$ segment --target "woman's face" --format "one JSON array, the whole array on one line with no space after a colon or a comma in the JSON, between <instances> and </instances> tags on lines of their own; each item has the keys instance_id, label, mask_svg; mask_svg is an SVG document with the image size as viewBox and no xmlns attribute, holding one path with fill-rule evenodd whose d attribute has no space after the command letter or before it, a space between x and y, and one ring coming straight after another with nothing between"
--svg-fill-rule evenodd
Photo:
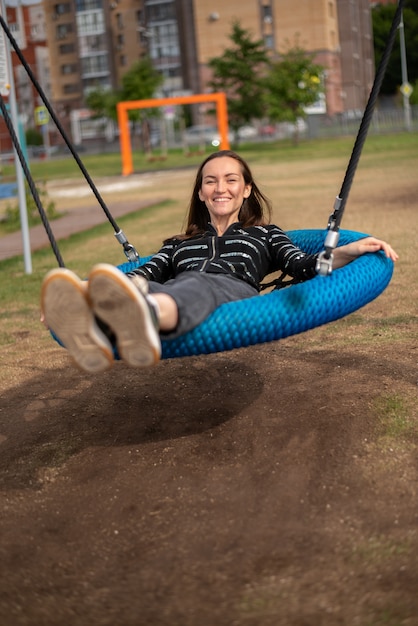
<instances>
[{"instance_id":1,"label":"woman's face","mask_svg":"<svg viewBox=\"0 0 418 626\"><path fill-rule=\"evenodd\" d=\"M202 172L202 182L199 194L200 200L204 202L209 212L212 222L216 224L221 223L227 226L237 221L239 212L245 198L249 196L251 192L251 185L245 183L240 163L233 158L225 156L226 157L215 158L204 165Z\"/></svg>"}]
</instances>

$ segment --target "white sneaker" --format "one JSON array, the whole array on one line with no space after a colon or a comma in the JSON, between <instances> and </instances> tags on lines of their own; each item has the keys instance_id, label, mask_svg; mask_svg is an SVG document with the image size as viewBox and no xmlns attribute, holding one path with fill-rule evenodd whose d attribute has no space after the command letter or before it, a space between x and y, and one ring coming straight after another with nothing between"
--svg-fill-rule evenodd
<instances>
[{"instance_id":1,"label":"white sneaker","mask_svg":"<svg viewBox=\"0 0 418 626\"><path fill-rule=\"evenodd\" d=\"M133 367L146 367L156 364L161 356L161 344L158 331L158 319L154 308L149 302L144 292L146 283L138 285L132 281L122 272L113 266L106 264L97 264L91 271L88 278L88 296L95 314L101 320L110 327L116 336L117 348L120 358Z\"/></svg>"},{"instance_id":2,"label":"white sneaker","mask_svg":"<svg viewBox=\"0 0 418 626\"><path fill-rule=\"evenodd\" d=\"M112 344L98 326L87 298L87 284L79 279L77 275L65 268L58 268L49 272L43 281L41 293L41 310L48 326L67 350L77 365L83 370L90 373L97 373L102 372L110 368L114 360Z\"/></svg>"}]
</instances>

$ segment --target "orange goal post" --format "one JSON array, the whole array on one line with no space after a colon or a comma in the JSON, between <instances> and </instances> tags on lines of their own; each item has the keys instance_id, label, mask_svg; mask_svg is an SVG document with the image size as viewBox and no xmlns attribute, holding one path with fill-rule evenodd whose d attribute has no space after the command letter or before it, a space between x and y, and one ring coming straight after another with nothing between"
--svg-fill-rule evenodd
<instances>
[{"instance_id":1,"label":"orange goal post","mask_svg":"<svg viewBox=\"0 0 418 626\"><path fill-rule=\"evenodd\" d=\"M120 143L122 163L122 175L126 176L133 173L133 168L132 151L128 113L129 110L145 108L156 108L166 106L212 102L216 103L216 112L218 129L220 137L220 150L229 149L228 130L227 102L225 93L221 92L206 94L197 94L185 96L172 97L119 102L117 105L117 113L120 139Z\"/></svg>"}]
</instances>

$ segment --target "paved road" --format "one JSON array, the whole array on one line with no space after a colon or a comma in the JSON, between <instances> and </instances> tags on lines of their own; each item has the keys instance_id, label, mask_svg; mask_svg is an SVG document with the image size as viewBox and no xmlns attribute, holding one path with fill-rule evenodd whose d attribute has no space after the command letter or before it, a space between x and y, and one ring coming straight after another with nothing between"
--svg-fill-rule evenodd
<instances>
[{"instance_id":1,"label":"paved road","mask_svg":"<svg viewBox=\"0 0 418 626\"><path fill-rule=\"evenodd\" d=\"M55 239L58 241L71 235L88 229L108 221L105 214L97 202L95 205L87 206L82 210L77 210L69 211L64 217L51 221L51 226ZM0 261L14 257L23 254L23 244L21 232L19 231L0 238ZM116 222L119 217L162 202L164 198L155 199L143 202L136 200L124 201L112 204L111 213ZM30 229L30 245L32 252L50 245L49 239L43 225L41 224ZM108 227L112 230L110 223Z\"/></svg>"}]
</instances>

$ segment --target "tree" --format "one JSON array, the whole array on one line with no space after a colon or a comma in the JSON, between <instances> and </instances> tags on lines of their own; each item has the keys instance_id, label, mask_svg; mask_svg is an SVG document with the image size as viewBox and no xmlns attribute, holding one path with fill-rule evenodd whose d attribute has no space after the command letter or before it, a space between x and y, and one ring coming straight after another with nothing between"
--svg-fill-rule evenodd
<instances>
[{"instance_id":1,"label":"tree","mask_svg":"<svg viewBox=\"0 0 418 626\"><path fill-rule=\"evenodd\" d=\"M151 59L148 57L144 57L137 62L126 72L122 78L122 88L120 92L120 100L139 100L152 98L157 90L163 82L163 77L153 66Z\"/></svg>"},{"instance_id":2,"label":"tree","mask_svg":"<svg viewBox=\"0 0 418 626\"><path fill-rule=\"evenodd\" d=\"M408 79L411 84L415 82L418 78L418 0L406 0L403 12L403 19L407 58ZM396 9L396 5L391 4L387 5L377 5L372 10L373 35L374 41L375 63L377 68L382 57L387 41L390 29ZM390 95L395 95L402 83L402 74L400 50L399 35L397 35L382 84L381 89L381 94Z\"/></svg>"},{"instance_id":3,"label":"tree","mask_svg":"<svg viewBox=\"0 0 418 626\"><path fill-rule=\"evenodd\" d=\"M90 92L89 93L86 98L86 104L93 113L95 118L99 118L106 117L115 120L117 119L116 105L119 100L117 92L106 90L100 87Z\"/></svg>"},{"instance_id":4,"label":"tree","mask_svg":"<svg viewBox=\"0 0 418 626\"><path fill-rule=\"evenodd\" d=\"M114 91L106 91L102 89L98 89L93 91L87 96L86 101L87 106L94 112L96 117L108 117L115 120L117 116L117 111L116 107L117 103L123 101L148 99L153 97L156 91L161 85L163 81L163 77L153 66L151 61L147 56L132 65L122 78L122 84L121 89ZM142 126L142 135L145 149L148 153L150 149L149 128L148 117L153 114L148 110L134 110L129 112L129 118L133 124L139 121Z\"/></svg>"},{"instance_id":5,"label":"tree","mask_svg":"<svg viewBox=\"0 0 418 626\"><path fill-rule=\"evenodd\" d=\"M418 78L413 85L413 91L409 100L410 101L410 105L413 106L418 105Z\"/></svg>"},{"instance_id":6,"label":"tree","mask_svg":"<svg viewBox=\"0 0 418 626\"><path fill-rule=\"evenodd\" d=\"M278 122L285 121L296 123L298 119L306 117L305 108L316 102L322 89L321 78L323 67L314 63L311 56L300 48L296 46L283 55L280 60L271 64L270 71L265 81L266 89L265 99L269 118ZM294 138L296 143L298 139L297 126L296 124Z\"/></svg>"},{"instance_id":7,"label":"tree","mask_svg":"<svg viewBox=\"0 0 418 626\"><path fill-rule=\"evenodd\" d=\"M232 31L229 37L234 45L230 48L225 49L222 56L210 59L208 64L213 72L213 78L209 85L216 91L226 92L229 123L237 139L239 127L249 122L253 119L261 119L264 115L263 94L264 90L263 79L268 63L268 57L262 40L252 41L250 31L241 28L239 22L235 21L232 26Z\"/></svg>"},{"instance_id":8,"label":"tree","mask_svg":"<svg viewBox=\"0 0 418 626\"><path fill-rule=\"evenodd\" d=\"M139 100L152 98L157 90L163 83L163 76L153 66L150 57L144 57L130 68L130 70L122 77L122 89L120 95L120 101ZM146 109L139 109L129 112L129 117L132 122L140 121L142 129L142 139L145 151L151 153L149 117L159 115L158 110Z\"/></svg>"}]
</instances>

